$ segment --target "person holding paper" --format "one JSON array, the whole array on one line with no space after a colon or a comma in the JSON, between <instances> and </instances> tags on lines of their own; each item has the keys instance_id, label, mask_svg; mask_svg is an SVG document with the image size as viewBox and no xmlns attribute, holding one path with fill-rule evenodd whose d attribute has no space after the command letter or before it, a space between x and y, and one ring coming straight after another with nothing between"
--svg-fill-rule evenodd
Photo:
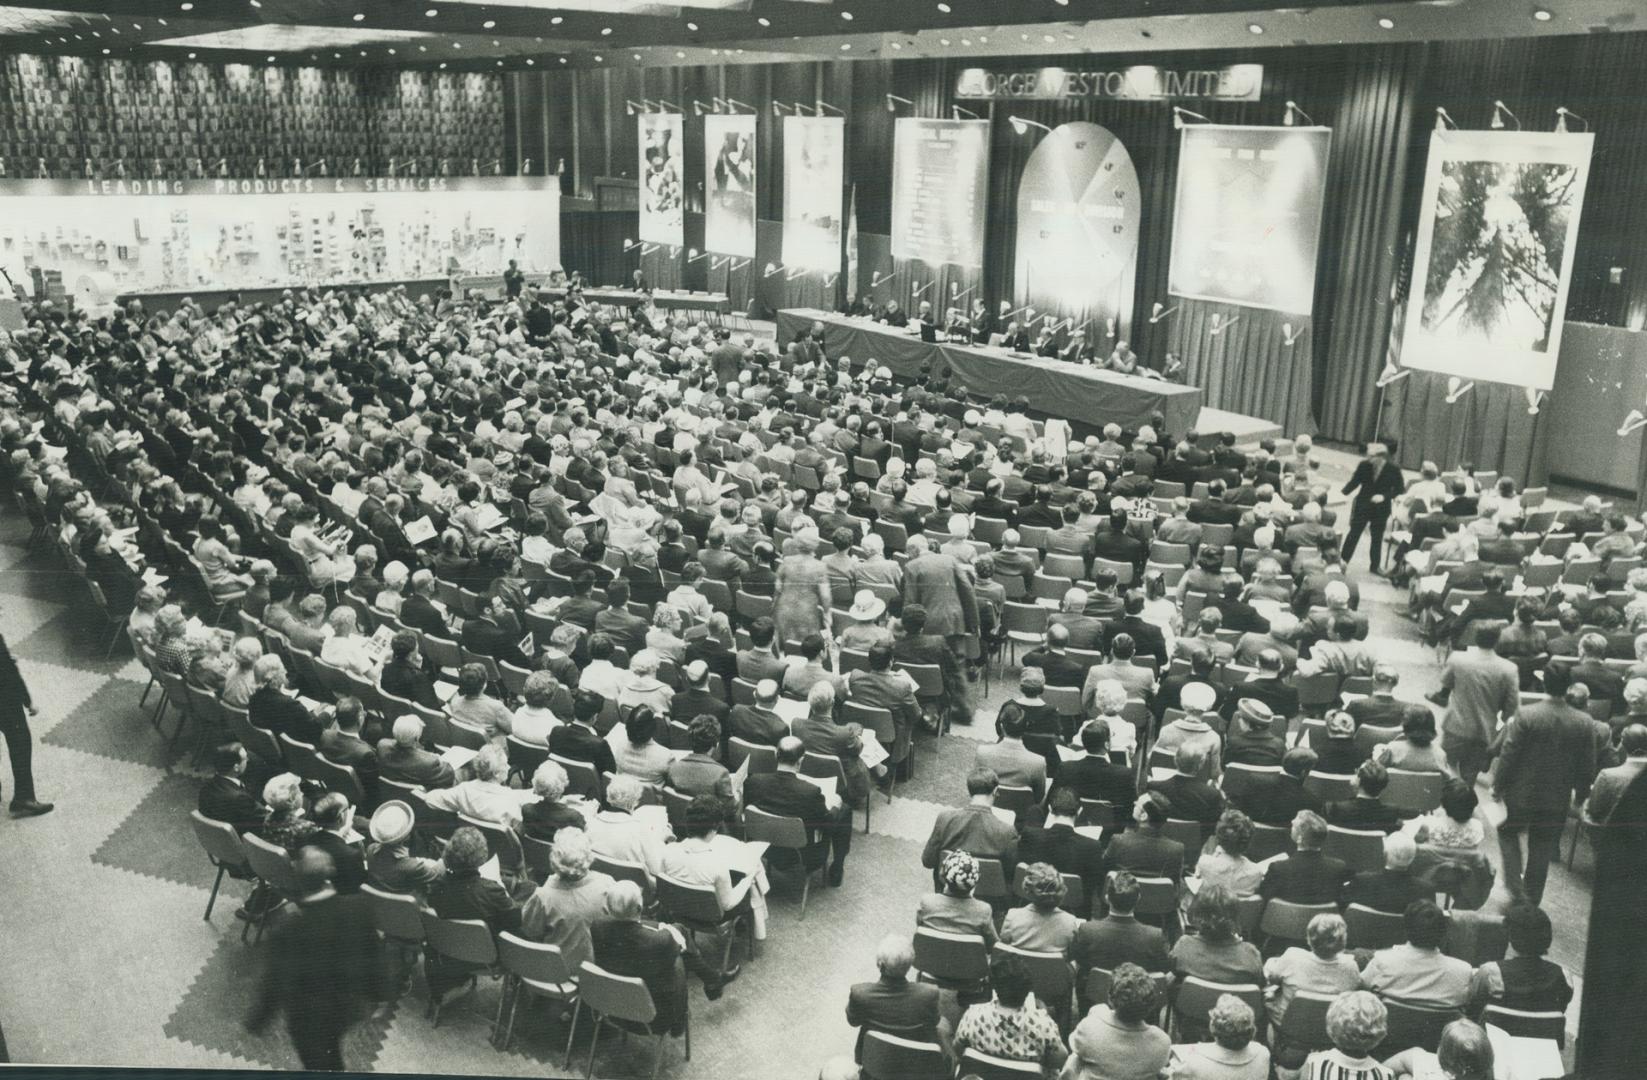
<instances>
[{"instance_id":1,"label":"person holding paper","mask_svg":"<svg viewBox=\"0 0 1647 1080\"><path fill-rule=\"evenodd\" d=\"M457 781L453 767L436 754L422 748L421 743L425 726L423 720L414 714L407 714L396 719L393 724L390 739L380 740L377 747L379 776L399 783L419 785L431 789L451 787Z\"/></svg>"},{"instance_id":2,"label":"person holding paper","mask_svg":"<svg viewBox=\"0 0 1647 1080\"><path fill-rule=\"evenodd\" d=\"M807 827L811 843L803 853L803 860L810 870L829 862L828 881L832 887L840 886L844 878L844 863L850 849L853 830L852 813L832 787L800 775L800 765L806 748L798 737L786 736L778 744L776 772L750 776L745 785L745 804L771 814L799 818Z\"/></svg>"},{"instance_id":3,"label":"person holding paper","mask_svg":"<svg viewBox=\"0 0 1647 1080\"><path fill-rule=\"evenodd\" d=\"M870 794L870 772L862 758L865 748L862 725L855 723L839 724L834 720L835 689L829 682L819 682L812 687L807 698L808 714L791 726L794 735L800 738L806 750L816 754L835 756L840 762L846 779L843 797L853 808L862 806Z\"/></svg>"}]
</instances>

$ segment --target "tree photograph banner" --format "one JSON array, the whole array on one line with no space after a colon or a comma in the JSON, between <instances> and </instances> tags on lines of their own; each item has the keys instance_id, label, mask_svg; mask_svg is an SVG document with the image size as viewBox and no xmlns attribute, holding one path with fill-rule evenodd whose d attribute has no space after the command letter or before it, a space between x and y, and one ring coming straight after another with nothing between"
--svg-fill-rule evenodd
<instances>
[{"instance_id":1,"label":"tree photograph banner","mask_svg":"<svg viewBox=\"0 0 1647 1080\"><path fill-rule=\"evenodd\" d=\"M782 260L787 267L824 272L836 272L841 268L844 199L843 188L845 145L845 119L838 117L810 117L786 116L783 129L784 176L783 181L784 209Z\"/></svg>"},{"instance_id":2,"label":"tree photograph banner","mask_svg":"<svg viewBox=\"0 0 1647 1080\"><path fill-rule=\"evenodd\" d=\"M740 115L709 115L704 118L705 155L705 250L728 255L753 258L755 252L756 220L756 116Z\"/></svg>"},{"instance_id":3,"label":"tree photograph banner","mask_svg":"<svg viewBox=\"0 0 1647 1080\"><path fill-rule=\"evenodd\" d=\"M1549 390L1553 384L1593 142L1591 133L1449 130L1432 132L1414 259L1414 277L1407 310L1401 357L1403 365L1458 377Z\"/></svg>"},{"instance_id":4,"label":"tree photograph banner","mask_svg":"<svg viewBox=\"0 0 1647 1080\"><path fill-rule=\"evenodd\" d=\"M641 178L639 197L639 238L643 241L679 247L683 243L684 221L681 168L683 153L683 118L680 114L658 113L643 113L636 116L639 127L639 174Z\"/></svg>"}]
</instances>

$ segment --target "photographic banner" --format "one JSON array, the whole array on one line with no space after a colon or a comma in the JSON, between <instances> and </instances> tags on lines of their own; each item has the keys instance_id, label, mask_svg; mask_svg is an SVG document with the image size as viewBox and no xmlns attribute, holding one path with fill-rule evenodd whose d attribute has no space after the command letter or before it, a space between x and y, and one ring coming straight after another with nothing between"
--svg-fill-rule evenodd
<instances>
[{"instance_id":1,"label":"photographic banner","mask_svg":"<svg viewBox=\"0 0 1647 1080\"><path fill-rule=\"evenodd\" d=\"M1402 365L1470 379L1550 390L1553 383L1593 142L1591 133L1449 130L1432 132L1414 256L1413 283L1407 308L1401 355Z\"/></svg>"},{"instance_id":2,"label":"photographic banner","mask_svg":"<svg viewBox=\"0 0 1647 1080\"><path fill-rule=\"evenodd\" d=\"M783 131L784 157L784 206L782 261L789 268L833 272L841 269L845 124L844 118L785 116Z\"/></svg>"},{"instance_id":3,"label":"photographic banner","mask_svg":"<svg viewBox=\"0 0 1647 1080\"><path fill-rule=\"evenodd\" d=\"M1177 296L1307 314L1312 310L1331 128L1192 125L1182 128L1168 290Z\"/></svg>"},{"instance_id":4,"label":"photographic banner","mask_svg":"<svg viewBox=\"0 0 1647 1080\"><path fill-rule=\"evenodd\" d=\"M741 115L709 115L704 117L705 211L705 250L748 258L755 255L756 217L756 116Z\"/></svg>"},{"instance_id":5,"label":"photographic banner","mask_svg":"<svg viewBox=\"0 0 1647 1080\"><path fill-rule=\"evenodd\" d=\"M641 113L637 115L640 183L639 202L639 237L641 241L679 247L684 239L683 191L681 174L683 153L683 116L671 113Z\"/></svg>"},{"instance_id":6,"label":"photographic banner","mask_svg":"<svg viewBox=\"0 0 1647 1080\"><path fill-rule=\"evenodd\" d=\"M1035 309L1023 318L1069 320L1064 333L1083 330L1089 342L1102 342L1112 319L1119 339L1127 337L1136 284L1141 199L1137 173L1128 151L1112 132L1092 122L1073 122L1058 126L1037 145L1025 165L1018 192L1014 276L1017 303ZM1040 327L1030 325L1032 336Z\"/></svg>"},{"instance_id":7,"label":"photographic banner","mask_svg":"<svg viewBox=\"0 0 1647 1080\"><path fill-rule=\"evenodd\" d=\"M932 265L951 264L973 268L982 266L985 228L989 134L989 121L898 118L895 124L892 200L891 253L895 258L918 259Z\"/></svg>"}]
</instances>

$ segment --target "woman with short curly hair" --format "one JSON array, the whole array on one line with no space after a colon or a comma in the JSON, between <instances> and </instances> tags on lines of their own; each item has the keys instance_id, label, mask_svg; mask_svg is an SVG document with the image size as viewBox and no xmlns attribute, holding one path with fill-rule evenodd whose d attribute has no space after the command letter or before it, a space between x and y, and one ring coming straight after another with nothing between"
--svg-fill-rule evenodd
<instances>
[{"instance_id":1,"label":"woman with short curly hair","mask_svg":"<svg viewBox=\"0 0 1647 1080\"><path fill-rule=\"evenodd\" d=\"M1239 937L1239 910L1234 897L1226 887L1214 884L1201 887L1190 907L1190 918L1196 933L1183 935L1171 951L1175 974L1180 978L1192 976L1213 983L1262 985L1264 978L1262 961L1257 947ZM1192 1033L1197 1039L1202 1032Z\"/></svg>"},{"instance_id":2,"label":"woman with short curly hair","mask_svg":"<svg viewBox=\"0 0 1647 1080\"><path fill-rule=\"evenodd\" d=\"M1225 994L1219 997L1209 1014L1209 1028L1213 1041L1192 1044L1180 1050L1180 1062L1173 1074L1173 1080L1268 1080L1270 1073L1270 1051L1262 1043L1255 1041L1256 1020L1252 1007L1235 995Z\"/></svg>"},{"instance_id":3,"label":"woman with short curly hair","mask_svg":"<svg viewBox=\"0 0 1647 1080\"><path fill-rule=\"evenodd\" d=\"M1001 941L1005 944L1032 951L1064 953L1069 947L1081 920L1061 907L1067 896L1067 888L1062 875L1056 868L1044 861L1026 865L1021 891L1030 901L1028 905L1016 908L1007 913L1001 927Z\"/></svg>"},{"instance_id":4,"label":"woman with short curly hair","mask_svg":"<svg viewBox=\"0 0 1647 1080\"><path fill-rule=\"evenodd\" d=\"M615 880L603 872L591 870L594 854L587 834L582 828L567 826L557 832L551 857L554 873L526 900L521 917L522 935L531 940L558 946L568 966L579 965L593 956L589 928L593 922L605 916L608 893Z\"/></svg>"},{"instance_id":5,"label":"woman with short curly hair","mask_svg":"<svg viewBox=\"0 0 1647 1080\"><path fill-rule=\"evenodd\" d=\"M1159 1014L1163 1001L1162 990L1153 977L1136 964L1122 963L1115 969L1110 982L1107 1003L1095 1005L1074 1029L1068 1042L1076 1060L1062 1072L1062 1080L1153 1080L1166 1072L1173 1046L1166 1032L1150 1022Z\"/></svg>"},{"instance_id":6,"label":"woman with short curly hair","mask_svg":"<svg viewBox=\"0 0 1647 1080\"><path fill-rule=\"evenodd\" d=\"M509 734L529 744L546 746L551 731L563 721L552 712L551 703L560 686L554 675L546 671L534 671L526 679L522 691L523 704L513 712Z\"/></svg>"},{"instance_id":7,"label":"woman with short curly hair","mask_svg":"<svg viewBox=\"0 0 1647 1080\"><path fill-rule=\"evenodd\" d=\"M1197 862L1196 873L1203 886L1215 884L1225 886L1235 897L1256 895L1265 870L1246 856L1253 835L1253 823L1241 810L1230 808L1221 814L1215 829L1216 848L1214 852L1201 854Z\"/></svg>"},{"instance_id":8,"label":"woman with short curly hair","mask_svg":"<svg viewBox=\"0 0 1647 1080\"><path fill-rule=\"evenodd\" d=\"M1316 1051L1306 1059L1301 1074L1301 1080L1342 1080L1349 1077L1358 1080L1393 1080L1394 1074L1369 1056L1388 1034L1387 1011L1382 1001L1372 992L1358 990L1340 995L1328 1008L1326 1020L1327 1034L1333 1045L1331 1049Z\"/></svg>"}]
</instances>

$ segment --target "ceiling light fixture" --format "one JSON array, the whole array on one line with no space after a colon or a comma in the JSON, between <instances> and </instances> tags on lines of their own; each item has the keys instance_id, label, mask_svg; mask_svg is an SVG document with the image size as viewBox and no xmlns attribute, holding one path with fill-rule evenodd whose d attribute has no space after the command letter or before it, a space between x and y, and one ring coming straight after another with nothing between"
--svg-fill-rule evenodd
<instances>
[{"instance_id":1,"label":"ceiling light fixture","mask_svg":"<svg viewBox=\"0 0 1647 1080\"><path fill-rule=\"evenodd\" d=\"M599 63L604 61L604 57L598 54L593 57L595 62Z\"/></svg>"},{"instance_id":2,"label":"ceiling light fixture","mask_svg":"<svg viewBox=\"0 0 1647 1080\"><path fill-rule=\"evenodd\" d=\"M180 10L187 12L193 10L194 6L193 2L184 2L180 4Z\"/></svg>"},{"instance_id":3,"label":"ceiling light fixture","mask_svg":"<svg viewBox=\"0 0 1647 1080\"><path fill-rule=\"evenodd\" d=\"M692 32L696 32L700 29L697 23L688 21L686 24L687 29Z\"/></svg>"},{"instance_id":4,"label":"ceiling light fixture","mask_svg":"<svg viewBox=\"0 0 1647 1080\"><path fill-rule=\"evenodd\" d=\"M840 11L840 18L845 21L852 21L854 17L852 12L847 10Z\"/></svg>"},{"instance_id":5,"label":"ceiling light fixture","mask_svg":"<svg viewBox=\"0 0 1647 1080\"><path fill-rule=\"evenodd\" d=\"M497 24L495 20L487 20L482 24L484 29L489 30L495 28Z\"/></svg>"},{"instance_id":6,"label":"ceiling light fixture","mask_svg":"<svg viewBox=\"0 0 1647 1080\"><path fill-rule=\"evenodd\" d=\"M187 59L193 60L197 58L197 53L191 52L187 54Z\"/></svg>"},{"instance_id":7,"label":"ceiling light fixture","mask_svg":"<svg viewBox=\"0 0 1647 1080\"><path fill-rule=\"evenodd\" d=\"M603 27L600 31L601 36L610 36L612 33L612 27Z\"/></svg>"},{"instance_id":8,"label":"ceiling light fixture","mask_svg":"<svg viewBox=\"0 0 1647 1080\"><path fill-rule=\"evenodd\" d=\"M940 38L940 45L944 47L949 47L951 43L950 39L944 38Z\"/></svg>"},{"instance_id":9,"label":"ceiling light fixture","mask_svg":"<svg viewBox=\"0 0 1647 1080\"><path fill-rule=\"evenodd\" d=\"M897 51L901 51L903 47L901 42L894 41L890 43L893 50Z\"/></svg>"},{"instance_id":10,"label":"ceiling light fixture","mask_svg":"<svg viewBox=\"0 0 1647 1080\"><path fill-rule=\"evenodd\" d=\"M684 51L677 51L675 54L677 59L684 59L686 55Z\"/></svg>"},{"instance_id":11,"label":"ceiling light fixture","mask_svg":"<svg viewBox=\"0 0 1647 1080\"><path fill-rule=\"evenodd\" d=\"M432 18L438 16L438 9L430 8L424 12L425 16Z\"/></svg>"},{"instance_id":12,"label":"ceiling light fixture","mask_svg":"<svg viewBox=\"0 0 1647 1080\"><path fill-rule=\"evenodd\" d=\"M762 16L757 18L758 25L765 27L771 27L771 21L766 17Z\"/></svg>"},{"instance_id":13,"label":"ceiling light fixture","mask_svg":"<svg viewBox=\"0 0 1647 1080\"><path fill-rule=\"evenodd\" d=\"M551 25L559 25L563 23L565 17L557 15L550 18Z\"/></svg>"},{"instance_id":14,"label":"ceiling light fixture","mask_svg":"<svg viewBox=\"0 0 1647 1080\"><path fill-rule=\"evenodd\" d=\"M939 2L936 6L938 11L945 14L951 13L952 9L949 3Z\"/></svg>"},{"instance_id":15,"label":"ceiling light fixture","mask_svg":"<svg viewBox=\"0 0 1647 1080\"><path fill-rule=\"evenodd\" d=\"M1249 33L1256 35L1261 35L1265 32L1264 27L1256 23L1250 23L1247 27Z\"/></svg>"},{"instance_id":16,"label":"ceiling light fixture","mask_svg":"<svg viewBox=\"0 0 1647 1080\"><path fill-rule=\"evenodd\" d=\"M1392 30L1396 27L1394 20L1388 17L1381 17L1377 20L1377 24L1381 29L1388 30Z\"/></svg>"},{"instance_id":17,"label":"ceiling light fixture","mask_svg":"<svg viewBox=\"0 0 1647 1080\"><path fill-rule=\"evenodd\" d=\"M366 17L364 13L355 13L352 17L354 22L360 22L364 21Z\"/></svg>"},{"instance_id":18,"label":"ceiling light fixture","mask_svg":"<svg viewBox=\"0 0 1647 1080\"><path fill-rule=\"evenodd\" d=\"M1536 21L1545 22L1550 22L1553 18L1553 13L1546 9L1539 8L1532 11L1532 16Z\"/></svg>"},{"instance_id":19,"label":"ceiling light fixture","mask_svg":"<svg viewBox=\"0 0 1647 1080\"><path fill-rule=\"evenodd\" d=\"M535 66L535 61L531 58L527 58L525 62L528 66Z\"/></svg>"},{"instance_id":20,"label":"ceiling light fixture","mask_svg":"<svg viewBox=\"0 0 1647 1080\"><path fill-rule=\"evenodd\" d=\"M852 47L850 43L843 43L839 46L841 51L849 51Z\"/></svg>"}]
</instances>

